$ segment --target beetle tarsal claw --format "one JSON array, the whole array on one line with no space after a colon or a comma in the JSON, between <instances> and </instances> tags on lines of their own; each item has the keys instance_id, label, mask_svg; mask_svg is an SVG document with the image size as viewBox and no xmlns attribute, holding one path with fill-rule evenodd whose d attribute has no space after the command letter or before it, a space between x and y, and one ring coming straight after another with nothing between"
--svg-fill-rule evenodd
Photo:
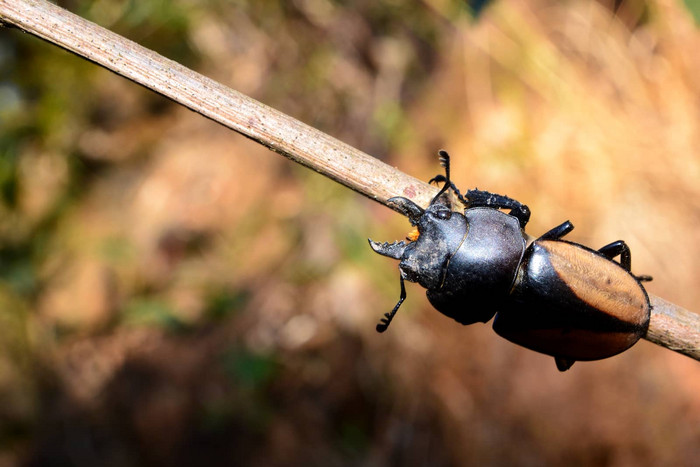
<instances>
[{"instance_id":1,"label":"beetle tarsal claw","mask_svg":"<svg viewBox=\"0 0 700 467\"><path fill-rule=\"evenodd\" d=\"M397 260L402 258L405 249L407 245L405 241L396 241L390 244L387 242L380 243L369 239L368 240L371 247L375 252L380 254L384 256L390 257Z\"/></svg>"}]
</instances>

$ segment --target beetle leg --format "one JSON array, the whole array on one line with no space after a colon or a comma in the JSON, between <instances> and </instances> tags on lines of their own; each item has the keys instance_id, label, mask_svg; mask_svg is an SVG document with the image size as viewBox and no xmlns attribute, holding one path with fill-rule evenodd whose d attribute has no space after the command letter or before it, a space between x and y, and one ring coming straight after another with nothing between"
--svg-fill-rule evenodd
<instances>
[{"instance_id":1,"label":"beetle leg","mask_svg":"<svg viewBox=\"0 0 700 467\"><path fill-rule=\"evenodd\" d=\"M445 175L438 174L427 183L444 183L443 187L431 201L431 205L436 202L439 197L449 189L452 189L459 200L466 207L492 207L498 209L510 209L509 213L518 219L521 227L524 228L528 222L531 214L528 206L506 196L491 193L486 191L478 190L468 190L465 196L461 194L459 190L450 178L450 155L445 151L441 149L438 153L440 158L440 163L445 169Z\"/></svg>"},{"instance_id":2,"label":"beetle leg","mask_svg":"<svg viewBox=\"0 0 700 467\"><path fill-rule=\"evenodd\" d=\"M406 293L403 276L400 274L400 288L401 288L399 301L398 302L390 313L385 313L384 318L381 319L380 323L377 324L376 328L377 332L382 333L387 329L393 318L406 297Z\"/></svg>"},{"instance_id":3,"label":"beetle leg","mask_svg":"<svg viewBox=\"0 0 700 467\"><path fill-rule=\"evenodd\" d=\"M541 236L540 236L538 240L557 240L563 237L572 231L574 228L573 224L568 220L556 227L550 230Z\"/></svg>"},{"instance_id":4,"label":"beetle leg","mask_svg":"<svg viewBox=\"0 0 700 467\"><path fill-rule=\"evenodd\" d=\"M430 203L430 205L434 204L440 197L444 193L451 188L457 193L458 191L450 179L450 157L448 153L443 150L438 151L440 163L445 169L445 175L438 175L429 181L429 183L437 182L438 180L444 182L444 184L440 191L434 196Z\"/></svg>"},{"instance_id":5,"label":"beetle leg","mask_svg":"<svg viewBox=\"0 0 700 467\"><path fill-rule=\"evenodd\" d=\"M611 260L617 256L620 256L620 265L629 272L631 271L631 253L627 244L622 239L601 247L598 251Z\"/></svg>"},{"instance_id":6,"label":"beetle leg","mask_svg":"<svg viewBox=\"0 0 700 467\"><path fill-rule=\"evenodd\" d=\"M456 188L450 179L450 157L448 153L444 150L438 151L440 164L445 170L445 175L439 174L434 177L428 181L429 184L446 182L446 185L456 191Z\"/></svg>"},{"instance_id":7,"label":"beetle leg","mask_svg":"<svg viewBox=\"0 0 700 467\"><path fill-rule=\"evenodd\" d=\"M631 273L631 252L629 247L622 239L601 247L598 251L611 260L613 260L616 256L620 256L620 265L626 270ZM651 281L653 277L646 275L642 275L638 276L634 276L640 281Z\"/></svg>"},{"instance_id":8,"label":"beetle leg","mask_svg":"<svg viewBox=\"0 0 700 467\"><path fill-rule=\"evenodd\" d=\"M469 203L464 197L460 191L453 182L450 181L449 184L449 188L453 190L454 194L463 205L467 206ZM443 183L448 181L448 180L445 176L440 174L430 179L428 183L432 184L433 183L437 184L438 183Z\"/></svg>"},{"instance_id":9,"label":"beetle leg","mask_svg":"<svg viewBox=\"0 0 700 467\"><path fill-rule=\"evenodd\" d=\"M446 151L440 150L438 152L441 165L445 168L445 175L439 174L428 181L429 184L436 183L444 183L443 187L437 195L433 199L430 204L432 204L448 189L452 189L457 198L464 205L468 207L469 203L461 193L454 183L450 180L450 156Z\"/></svg>"},{"instance_id":10,"label":"beetle leg","mask_svg":"<svg viewBox=\"0 0 700 467\"><path fill-rule=\"evenodd\" d=\"M436 184L445 182L447 179L444 175L440 174L439 174L434 177L428 181L429 185L435 183ZM456 190L456 188L452 182L452 187L450 187L454 190Z\"/></svg>"},{"instance_id":11,"label":"beetle leg","mask_svg":"<svg viewBox=\"0 0 700 467\"><path fill-rule=\"evenodd\" d=\"M566 371L572 367L575 362L575 360L568 359L559 357L555 357L555 361L557 368L560 372Z\"/></svg>"},{"instance_id":12,"label":"beetle leg","mask_svg":"<svg viewBox=\"0 0 700 467\"><path fill-rule=\"evenodd\" d=\"M436 202L439 197L449 189L452 189L459 200L466 207L492 207L498 209L510 209L509 214L517 218L522 229L528 223L530 216L530 211L527 206L509 197L479 190L468 190L465 197L450 179L450 158L448 153L440 149L439 153L441 165L445 168L445 175L440 174L429 180L429 183L444 183L443 187L431 201L431 205Z\"/></svg>"},{"instance_id":13,"label":"beetle leg","mask_svg":"<svg viewBox=\"0 0 700 467\"><path fill-rule=\"evenodd\" d=\"M518 201L503 195L500 195L476 189L467 191L466 196L458 198L468 207L490 207L498 209L510 209L509 214L519 219L520 227L524 229L528 222L531 214L528 206L523 204ZM466 203L464 200L466 197Z\"/></svg>"}]
</instances>

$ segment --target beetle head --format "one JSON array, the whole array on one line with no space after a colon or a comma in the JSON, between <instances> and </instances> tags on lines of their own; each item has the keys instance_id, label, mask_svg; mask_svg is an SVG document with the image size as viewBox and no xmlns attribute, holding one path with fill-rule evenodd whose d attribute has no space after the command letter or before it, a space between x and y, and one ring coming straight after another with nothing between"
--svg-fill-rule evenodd
<instances>
[{"instance_id":1,"label":"beetle head","mask_svg":"<svg viewBox=\"0 0 700 467\"><path fill-rule=\"evenodd\" d=\"M406 280L418 283L426 289L439 289L443 284L450 260L461 244L466 234L468 228L465 217L460 213L451 211L450 206L437 202L427 208L417 224L418 234L417 240L407 245L399 263L399 268L402 275Z\"/></svg>"},{"instance_id":2,"label":"beetle head","mask_svg":"<svg viewBox=\"0 0 700 467\"><path fill-rule=\"evenodd\" d=\"M408 242L404 241L390 243L380 243L368 240L374 251L385 256L400 260L399 266L401 278L419 284L429 290L438 290L444 282L450 260L465 238L468 228L465 217L460 213L452 211L449 205L439 200L434 200L430 206L424 210L406 198L398 197L389 199L390 204L408 217L412 224L416 226L418 231L417 240Z\"/></svg>"},{"instance_id":3,"label":"beetle head","mask_svg":"<svg viewBox=\"0 0 700 467\"><path fill-rule=\"evenodd\" d=\"M443 150L439 151L440 161L445 170L445 176L438 175L429 182L443 182L443 186L433 198L425 211L409 199L401 197L392 198L387 201L389 205L409 218L411 224L418 227L407 236L409 242L379 243L368 240L375 252L399 260L401 293L399 301L391 312L386 314L376 329L380 332L385 331L402 303L406 296L404 280L417 282L430 291L439 291L445 281L450 261L465 240L468 229L466 219L462 214L453 212L447 192L452 188L461 200L465 202L450 179L450 159L448 153Z\"/></svg>"}]
</instances>

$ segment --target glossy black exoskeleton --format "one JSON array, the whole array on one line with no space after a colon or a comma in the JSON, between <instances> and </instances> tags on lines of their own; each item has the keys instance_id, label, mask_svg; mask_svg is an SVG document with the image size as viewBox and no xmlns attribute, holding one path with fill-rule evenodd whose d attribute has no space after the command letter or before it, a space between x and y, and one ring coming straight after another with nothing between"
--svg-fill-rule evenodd
<instances>
[{"instance_id":1,"label":"glossy black exoskeleton","mask_svg":"<svg viewBox=\"0 0 700 467\"><path fill-rule=\"evenodd\" d=\"M513 199L481 190L469 190L463 196L450 179L449 154L440 150L440 158L446 172L430 181L445 184L425 210L408 199L401 197L390 198L389 203L408 217L417 230L409 235L408 242L380 243L370 240L370 245L377 253L399 260L401 294L398 303L376 328L384 333L406 296L404 280L418 283L426 289L429 301L437 310L462 324L488 321L495 316L493 328L501 336L517 344L554 357L559 370L566 371L576 361L595 360L613 356L629 348L647 333L651 307L648 296L641 282L651 280L650 276L636 276L631 273L631 256L629 247L621 239L596 250L561 239L574 229L569 220L530 242L524 230L531 214L528 207ZM463 213L453 211L447 195L449 189L466 208Z\"/></svg>"}]
</instances>

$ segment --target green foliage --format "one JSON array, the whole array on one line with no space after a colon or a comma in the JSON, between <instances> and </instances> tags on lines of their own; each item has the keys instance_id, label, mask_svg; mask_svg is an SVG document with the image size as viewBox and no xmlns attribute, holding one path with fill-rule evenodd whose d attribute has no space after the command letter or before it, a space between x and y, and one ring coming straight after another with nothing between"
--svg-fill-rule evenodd
<instances>
[{"instance_id":1,"label":"green foliage","mask_svg":"<svg viewBox=\"0 0 700 467\"><path fill-rule=\"evenodd\" d=\"M700 25L700 0L684 0L686 6L693 16L697 25Z\"/></svg>"},{"instance_id":2,"label":"green foliage","mask_svg":"<svg viewBox=\"0 0 700 467\"><path fill-rule=\"evenodd\" d=\"M186 326L176 315L172 307L162 300L155 298L135 298L127 304L122 314L122 321L125 325L140 326L152 326L174 332L179 332L185 330Z\"/></svg>"},{"instance_id":3,"label":"green foliage","mask_svg":"<svg viewBox=\"0 0 700 467\"><path fill-rule=\"evenodd\" d=\"M208 294L206 302L204 315L206 319L216 322L228 318L233 314L242 309L249 301L251 294L248 290L233 291L225 290L217 290Z\"/></svg>"},{"instance_id":4,"label":"green foliage","mask_svg":"<svg viewBox=\"0 0 700 467\"><path fill-rule=\"evenodd\" d=\"M270 382L276 373L278 366L277 362L272 356L253 352L236 347L229 350L224 353L221 360L224 371L235 383L240 384L252 390L262 390L263 386Z\"/></svg>"}]
</instances>

